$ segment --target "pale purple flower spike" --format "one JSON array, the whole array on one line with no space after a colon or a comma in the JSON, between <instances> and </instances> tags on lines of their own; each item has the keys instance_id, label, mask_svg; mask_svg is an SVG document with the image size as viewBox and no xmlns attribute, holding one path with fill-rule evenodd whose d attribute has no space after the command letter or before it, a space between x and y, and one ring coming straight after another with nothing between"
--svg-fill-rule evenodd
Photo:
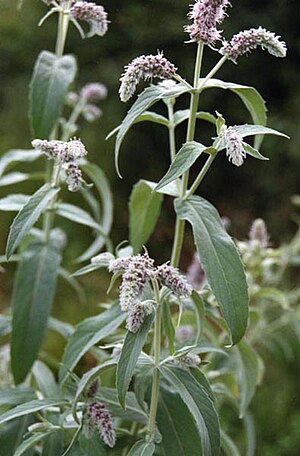
<instances>
[{"instance_id":1,"label":"pale purple flower spike","mask_svg":"<svg viewBox=\"0 0 300 456\"><path fill-rule=\"evenodd\" d=\"M254 220L251 226L249 233L249 239L251 244L256 245L258 245L257 244L263 248L267 247L269 243L269 237L266 225L264 220L260 218Z\"/></svg>"},{"instance_id":2,"label":"pale purple flower spike","mask_svg":"<svg viewBox=\"0 0 300 456\"><path fill-rule=\"evenodd\" d=\"M226 9L230 4L228 0L198 0L192 7L192 8L188 15L189 19L193 20L193 24L185 26L184 31L190 35L190 42L203 42L204 44L211 45L221 38L221 32L217 30L217 24L221 23L224 19L226 14Z\"/></svg>"},{"instance_id":3,"label":"pale purple flower spike","mask_svg":"<svg viewBox=\"0 0 300 456\"><path fill-rule=\"evenodd\" d=\"M158 53L157 55L143 55L136 58L127 66L125 67L125 71L120 79L121 83L119 91L121 101L125 102L129 100L135 92L137 85L141 79L145 80L153 78L170 79L175 75L177 68L169 61L164 57L162 53Z\"/></svg>"},{"instance_id":4,"label":"pale purple flower spike","mask_svg":"<svg viewBox=\"0 0 300 456\"><path fill-rule=\"evenodd\" d=\"M280 37L260 26L258 29L251 28L253 29L243 31L233 36L233 38L228 42L224 40L222 48L218 51L235 63L238 57L248 53L260 46L263 50L265 49L272 55L283 58L286 54L287 50L285 42L280 40Z\"/></svg>"},{"instance_id":5,"label":"pale purple flower spike","mask_svg":"<svg viewBox=\"0 0 300 456\"><path fill-rule=\"evenodd\" d=\"M236 131L233 127L224 127L221 135L224 139L226 150L226 155L228 156L228 160L234 165L239 167L243 164L245 159L246 155L243 144L243 139Z\"/></svg>"},{"instance_id":6,"label":"pale purple flower spike","mask_svg":"<svg viewBox=\"0 0 300 456\"><path fill-rule=\"evenodd\" d=\"M157 267L157 271L156 273L157 277L162 283L173 291L176 295L186 297L190 296L192 292L192 288L183 275L181 275L178 269L173 267L166 263L165 263Z\"/></svg>"},{"instance_id":7,"label":"pale purple flower spike","mask_svg":"<svg viewBox=\"0 0 300 456\"><path fill-rule=\"evenodd\" d=\"M84 416L84 430L87 438L91 438L93 434L96 429L98 430L105 444L110 447L114 447L116 440L116 436L112 420L112 417L105 404L95 401L88 405L88 409Z\"/></svg>"},{"instance_id":8,"label":"pale purple flower spike","mask_svg":"<svg viewBox=\"0 0 300 456\"><path fill-rule=\"evenodd\" d=\"M108 29L108 25L107 14L104 9L103 6L95 4L94 2L76 1L71 9L71 13L74 19L82 20L87 22L90 26L90 30L87 36L90 37L97 35L102 37L106 33Z\"/></svg>"}]
</instances>

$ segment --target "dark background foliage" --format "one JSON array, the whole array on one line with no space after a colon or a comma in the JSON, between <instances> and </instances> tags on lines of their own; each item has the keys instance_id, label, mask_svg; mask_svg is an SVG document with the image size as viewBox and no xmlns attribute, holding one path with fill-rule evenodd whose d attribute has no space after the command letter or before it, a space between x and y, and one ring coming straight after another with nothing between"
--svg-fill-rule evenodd
<instances>
[{"instance_id":1,"label":"dark background foliage","mask_svg":"<svg viewBox=\"0 0 300 456\"><path fill-rule=\"evenodd\" d=\"M295 227L291 219L293 210L290 200L292 195L299 192L300 143L299 104L300 4L298 0L244 0L240 2L232 1L233 6L229 11L230 19L224 22L224 35L228 38L240 30L261 25L281 35L288 45L288 57L283 60L273 58L265 52L259 51L241 59L238 65L228 63L217 76L225 80L255 86L267 102L269 112L268 125L289 135L290 141L275 137L266 138L261 151L271 160L263 162L248 158L244 166L237 168L230 165L224 157L218 158L200 193L218 207L221 213L232 220L232 233L239 238L245 237L251 220L259 216L266 219L274 244L289 238ZM127 237L127 201L133 184L140 178L159 180L168 166L168 137L164 128L147 123L138 125L129 133L121 152L121 169L124 177L121 181L115 174L113 160L113 140L105 141L106 134L120 123L131 103L122 104L118 97L119 78L124 66L136 56L163 50L167 58L176 64L182 77L192 80L195 45L183 43L187 38L182 29L187 22L188 3L181 0L102 0L111 22L108 34L103 38L82 40L73 27L69 34L66 51L76 54L79 63L78 88L88 81L100 81L108 86L109 96L102 106L104 115L100 122L83 125L80 136L90 153L90 159L101 165L109 177L114 193L117 218L114 225L113 238L116 243ZM31 136L27 117L28 101L28 85L35 60L41 49L54 50L57 24L54 17L50 18L41 29L36 25L47 8L40 0L24 0L22 11L16 12L16 0L0 0L0 153L13 148L30 148ZM268 385L261 388L254 404L255 415L258 421L259 450L257 454L283 456L299 454L300 448L299 426L300 418L295 397L297 388L293 364L282 374L286 367L282 361L269 359ZM211 90L203 96L200 109L210 111L216 109L224 115L229 124L251 122L239 100L226 93ZM149 244L153 254L163 260L168 259L173 233L173 211L171 201L167 201L154 236ZM78 312L74 312L74 296L60 286L60 305L56 307L56 314L64 319L74 321L92 312L92 303L89 307L76 305ZM83 244L89 242L89 234L78 234L77 228L67 225L71 246L66 255L67 261L83 250ZM98 278L93 275L85 279L90 291L90 302L94 302L107 286L107 280L102 281L100 287ZM1 306L5 306L11 291L11 280L9 274L2 277L0 286ZM0 248L3 253L8 227L13 215L1 214L0 235ZM18 191L29 192L37 183L21 184L16 188L1 187L1 196ZM203 123L199 123L197 138L207 143L214 132ZM219 58L216 53L206 49L204 71L208 71ZM189 261L194 246L187 241L185 263ZM185 128L178 129L178 147L184 142ZM181 107L187 107L188 100L183 100ZM156 109L163 111L164 105Z\"/></svg>"}]
</instances>

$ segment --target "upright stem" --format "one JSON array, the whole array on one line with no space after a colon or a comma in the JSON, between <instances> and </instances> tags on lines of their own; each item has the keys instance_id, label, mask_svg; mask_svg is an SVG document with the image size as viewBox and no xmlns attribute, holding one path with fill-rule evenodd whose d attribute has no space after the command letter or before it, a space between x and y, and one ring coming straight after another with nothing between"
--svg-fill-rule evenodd
<instances>
[{"instance_id":1,"label":"upright stem","mask_svg":"<svg viewBox=\"0 0 300 456\"><path fill-rule=\"evenodd\" d=\"M193 141L195 133L196 119L197 112L198 108L199 98L199 93L197 90L199 83L203 53L204 46L202 42L198 44L195 68L194 73L194 91L191 95L190 106L190 115L188 125L186 140L188 142ZM171 260L171 266L177 267L179 263L180 259L183 242L185 227L185 220L180 220L177 215L176 221L174 241L173 246ZM187 170L183 176L180 195L182 197L184 197L188 186L189 174Z\"/></svg>"},{"instance_id":2,"label":"upright stem","mask_svg":"<svg viewBox=\"0 0 300 456\"><path fill-rule=\"evenodd\" d=\"M58 26L58 31L56 44L55 53L58 57L62 56L64 52L65 44L68 30L69 22L70 19L68 11L71 6L72 1L68 1L63 7L64 11L59 13Z\"/></svg>"},{"instance_id":3,"label":"upright stem","mask_svg":"<svg viewBox=\"0 0 300 456\"><path fill-rule=\"evenodd\" d=\"M187 191L183 199L185 199L194 194L200 184L204 178L213 162L217 154L217 153L212 154L214 155L210 155L191 187L188 192Z\"/></svg>"},{"instance_id":4,"label":"upright stem","mask_svg":"<svg viewBox=\"0 0 300 456\"><path fill-rule=\"evenodd\" d=\"M160 377L159 372L158 365L160 361L161 339L161 325L162 319L160 302L158 285L156 281L153 281L155 299L157 303L157 308L154 326L154 366L152 384L152 388L150 410L148 428L148 441L151 442L155 439L156 422L156 418L158 402L159 392L159 381Z\"/></svg>"}]
</instances>

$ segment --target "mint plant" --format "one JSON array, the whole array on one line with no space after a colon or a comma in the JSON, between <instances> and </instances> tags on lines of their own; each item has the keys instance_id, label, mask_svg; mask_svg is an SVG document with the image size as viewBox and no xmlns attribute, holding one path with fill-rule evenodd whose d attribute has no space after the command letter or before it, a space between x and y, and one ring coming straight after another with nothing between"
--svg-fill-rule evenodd
<instances>
[{"instance_id":1,"label":"mint plant","mask_svg":"<svg viewBox=\"0 0 300 456\"><path fill-rule=\"evenodd\" d=\"M290 296L278 290L281 275L299 253L299 235L293 240L289 260L284 263L281 250L271 249L264 221L255 221L247 241L235 243L214 206L196 193L215 160L225 158L238 167L248 162L248 155L260 160L268 160L259 150L265 134L287 136L267 126L265 102L254 88L213 78L224 64L240 62L241 57L260 46L276 57L286 57L286 44L273 33L261 27L238 33L227 42L218 28L228 13L228 0L198 0L192 6L188 16L191 22L184 28L189 37L189 47L196 46L193 82L186 81L174 64L160 52L135 58L125 69L121 77L120 98L124 103L132 98L140 81L162 80L145 88L132 105L122 123L108 137L116 135L115 152L116 169L120 177L119 159L120 149L125 136L134 124L144 121L154 122L168 129L170 166L158 183L141 179L134 187L129 201L129 239L115 247L109 239L112 213L111 197L106 178L99 167L86 161L87 151L81 141L74 137L80 115L88 121L97 119L101 113L95 103L106 96L105 88L97 83L88 84L78 92L69 92L77 70L74 57L64 54L64 47L70 22L85 36L80 20L87 22L89 27L86 36L103 35L108 29L107 15L102 6L88 1L44 1L50 9L41 22L58 13L58 34L55 54L43 50L36 63L30 89L30 110L34 137L31 151L10 152L2 157L3 168L17 160L31 161L46 156L46 183L31 196L16 194L0 200L0 209L19 211L11 226L5 256L18 262L13 302L11 345L11 367L16 387L5 388L0 400L5 409L0 416L0 425L23 422L25 437L13 454L21 455L31 448L36 454L65 455L197 455L240 454L223 421L223 410L228 406L244 421L247 434L252 417L248 409L256 388L263 376L263 362L257 350L269 328L291 323ZM102 305L103 311L96 316L87 318L74 327L49 318L58 272L74 284L79 276L106 267L112 276L108 293L119 291L117 297ZM93 228L96 240L78 261L91 261L70 276L60 267L65 235L54 226L56 214ZM147 249L147 243L156 225L162 206L163 198L173 197L176 217L173 245L169 261L159 265ZM229 125L225 114L202 111L201 94L208 89L227 90L241 99L252 118L253 124ZM36 358L48 324L67 336L67 343L56 380L48 366ZM179 270L187 223L191 226L197 252L186 276ZM91 213L60 200L60 189L64 182L70 191L79 191L90 206ZM194 139L199 119L213 125L216 132L207 146ZM201 74L203 57L208 49L221 56L206 76ZM96 366L81 376L77 364L88 351L92 354ZM187 121L186 142L177 148L176 127ZM194 181L190 181L189 170L200 157L207 159ZM273 318L260 303L268 300L280 308ZM176 110L179 97L189 95L190 108ZM149 109L160 101L165 105L165 116ZM10 333L10 317L3 316L3 334ZM72 108L69 118L61 118L64 102ZM89 178L99 192L102 211L90 185ZM43 220L43 228L33 228L41 216ZM248 143L248 137L254 137L254 143Z\"/></svg>"}]
</instances>

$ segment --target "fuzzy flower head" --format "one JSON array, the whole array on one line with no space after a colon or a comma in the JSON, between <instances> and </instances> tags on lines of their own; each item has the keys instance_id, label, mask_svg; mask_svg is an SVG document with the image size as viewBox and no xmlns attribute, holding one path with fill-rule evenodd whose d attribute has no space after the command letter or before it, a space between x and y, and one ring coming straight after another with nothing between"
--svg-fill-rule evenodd
<instances>
[{"instance_id":1,"label":"fuzzy flower head","mask_svg":"<svg viewBox=\"0 0 300 456\"><path fill-rule=\"evenodd\" d=\"M192 288L190 284L189 284L184 276L180 274L178 269L173 267L166 263L165 263L157 267L156 272L156 276L160 281L164 285L174 292L178 296L186 297L190 296L192 292Z\"/></svg>"},{"instance_id":2,"label":"fuzzy flower head","mask_svg":"<svg viewBox=\"0 0 300 456\"><path fill-rule=\"evenodd\" d=\"M219 52L234 62L236 62L239 56L250 53L253 50L260 46L263 50L266 49L270 54L281 58L285 57L287 52L286 43L280 40L280 37L260 26L258 29L252 29L240 32L234 36L229 42L224 41L222 47Z\"/></svg>"},{"instance_id":3,"label":"fuzzy flower head","mask_svg":"<svg viewBox=\"0 0 300 456\"><path fill-rule=\"evenodd\" d=\"M224 140L225 144L226 152L229 162L232 162L232 164L239 167L243 164L246 157L246 155L243 144L243 139L232 126L228 127L223 126L221 133L221 136Z\"/></svg>"},{"instance_id":4,"label":"fuzzy flower head","mask_svg":"<svg viewBox=\"0 0 300 456\"><path fill-rule=\"evenodd\" d=\"M125 71L120 79L121 83L119 91L121 101L127 102L133 95L140 80L146 80L154 78L166 79L170 79L175 75L177 68L169 61L164 57L162 53L158 53L157 55L143 55L136 58L127 66L125 67Z\"/></svg>"},{"instance_id":5,"label":"fuzzy flower head","mask_svg":"<svg viewBox=\"0 0 300 456\"><path fill-rule=\"evenodd\" d=\"M142 324L146 316L151 314L153 311L153 306L152 301L143 301L145 302L140 302L131 307L128 312L126 328L131 332L135 333L138 331Z\"/></svg>"},{"instance_id":6,"label":"fuzzy flower head","mask_svg":"<svg viewBox=\"0 0 300 456\"><path fill-rule=\"evenodd\" d=\"M89 404L87 410L84 415L84 432L87 438L91 438L97 429L101 437L105 444L112 448L115 444L116 440L116 436L111 415L105 404L96 401Z\"/></svg>"},{"instance_id":7,"label":"fuzzy flower head","mask_svg":"<svg viewBox=\"0 0 300 456\"><path fill-rule=\"evenodd\" d=\"M105 85L100 83L95 82L97 83L89 83L82 87L81 91L80 92L80 96L84 98L85 99L87 103L94 103L104 99L107 97L107 89Z\"/></svg>"},{"instance_id":8,"label":"fuzzy flower head","mask_svg":"<svg viewBox=\"0 0 300 456\"><path fill-rule=\"evenodd\" d=\"M204 44L211 45L221 38L221 33L216 29L217 25L223 21L226 14L226 9L229 4L229 0L198 0L192 7L188 15L189 19L193 20L193 24L185 26L184 31L189 34L191 42L203 42Z\"/></svg>"},{"instance_id":9,"label":"fuzzy flower head","mask_svg":"<svg viewBox=\"0 0 300 456\"><path fill-rule=\"evenodd\" d=\"M71 13L72 17L76 20L82 20L87 22L90 26L90 30L86 37L91 37L95 35L104 36L108 29L108 25L107 14L103 7L103 6L95 4L94 2L80 1L76 1L71 9Z\"/></svg>"},{"instance_id":10,"label":"fuzzy flower head","mask_svg":"<svg viewBox=\"0 0 300 456\"><path fill-rule=\"evenodd\" d=\"M267 248L269 241L269 237L266 225L264 220L260 218L259 218L255 220L254 220L251 226L249 233L249 239L251 244L253 245L257 245L263 248Z\"/></svg>"}]
</instances>

